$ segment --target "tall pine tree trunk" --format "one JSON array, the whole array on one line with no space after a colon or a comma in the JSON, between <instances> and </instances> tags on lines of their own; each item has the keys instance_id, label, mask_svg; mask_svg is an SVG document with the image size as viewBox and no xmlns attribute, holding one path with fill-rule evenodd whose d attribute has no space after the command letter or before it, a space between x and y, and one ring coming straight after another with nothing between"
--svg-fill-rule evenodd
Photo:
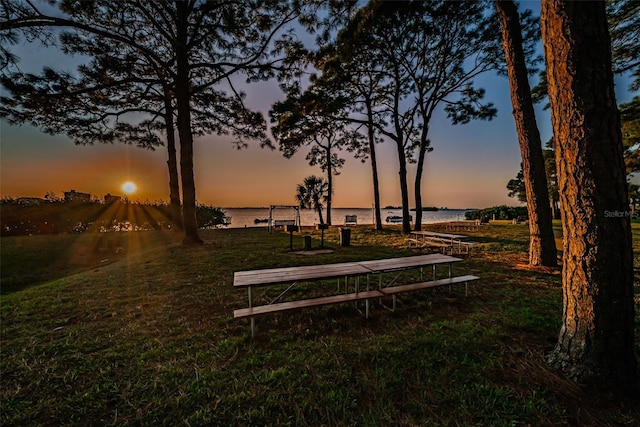
<instances>
[{"instance_id":1,"label":"tall pine tree trunk","mask_svg":"<svg viewBox=\"0 0 640 427\"><path fill-rule=\"evenodd\" d=\"M557 266L557 253L552 225L552 216L549 198L544 159L539 131L537 126L522 44L521 27L517 8L514 2L510 0L496 0L496 6L501 23L503 46L506 61L511 93L511 98L522 159L522 167L528 211L530 236L529 259L529 264L533 266Z\"/></svg>"},{"instance_id":2,"label":"tall pine tree trunk","mask_svg":"<svg viewBox=\"0 0 640 427\"><path fill-rule=\"evenodd\" d=\"M396 145L399 163L399 178L402 206L402 232L408 235L411 231L410 217L409 196L407 173L407 158L404 145L405 139L403 128L400 122L399 115L394 115L393 122L395 130L395 134L394 141ZM400 105L402 97L401 92L400 85L396 83L393 92L393 111L400 111ZM392 75L396 82L397 82L401 81L399 69L395 64Z\"/></svg>"},{"instance_id":3,"label":"tall pine tree trunk","mask_svg":"<svg viewBox=\"0 0 640 427\"><path fill-rule=\"evenodd\" d=\"M170 92L165 88L165 125L167 136L167 146L168 156L167 163L169 175L170 197L170 212L172 225L175 227L176 231L182 231L182 212L179 182L179 176L177 160L175 133L173 118L174 114Z\"/></svg>"},{"instance_id":4,"label":"tall pine tree trunk","mask_svg":"<svg viewBox=\"0 0 640 427\"><path fill-rule=\"evenodd\" d=\"M621 135L620 119L615 100L610 42L604 2L570 2L562 0L543 0L542 5L542 30L547 70L548 90L553 122L557 169L564 238L563 274L563 318L558 342L550 358L551 362L575 380L616 389L638 389L638 369L634 351L634 324L633 259L626 176Z\"/></svg>"},{"instance_id":5,"label":"tall pine tree trunk","mask_svg":"<svg viewBox=\"0 0 640 427\"><path fill-rule=\"evenodd\" d=\"M375 137L373 123L373 116L371 102L367 101L368 130L369 150L372 173L374 201L374 215L375 217L374 222L376 230L382 230L383 228L381 216L381 210L379 188L379 180L375 144Z\"/></svg>"},{"instance_id":6,"label":"tall pine tree trunk","mask_svg":"<svg viewBox=\"0 0 640 427\"><path fill-rule=\"evenodd\" d=\"M176 45L176 70L175 93L177 108L177 123L180 140L180 169L182 182L183 200L183 216L184 236L183 243L188 244L198 244L203 243L198 234L198 228L196 216L196 201L195 184L193 168L193 135L191 127L189 73L189 52L187 46L188 37L187 30L188 25L187 18L188 14L186 2L176 1L177 12Z\"/></svg>"},{"instance_id":7,"label":"tall pine tree trunk","mask_svg":"<svg viewBox=\"0 0 640 427\"><path fill-rule=\"evenodd\" d=\"M408 184L407 175L407 163L403 143L396 141L399 159L399 175L401 195L402 205L402 232L408 235L411 231L410 217Z\"/></svg>"},{"instance_id":8,"label":"tall pine tree trunk","mask_svg":"<svg viewBox=\"0 0 640 427\"><path fill-rule=\"evenodd\" d=\"M333 169L331 161L331 149L330 151L331 143L331 136L328 140L326 149L327 167L328 196L327 199L327 219L326 223L330 225L332 224L331 215L331 211L333 188Z\"/></svg>"},{"instance_id":9,"label":"tall pine tree trunk","mask_svg":"<svg viewBox=\"0 0 640 427\"><path fill-rule=\"evenodd\" d=\"M417 163L415 181L414 187L415 205L416 219L414 225L414 231L421 231L423 206L421 187L425 164L426 154L431 151L430 144L428 137L429 128L428 124L431 118L431 113L427 113L422 106L420 114L423 119L423 126L421 130L418 159Z\"/></svg>"},{"instance_id":10,"label":"tall pine tree trunk","mask_svg":"<svg viewBox=\"0 0 640 427\"><path fill-rule=\"evenodd\" d=\"M427 149L427 143L423 141L420 146L417 165L416 170L416 174L414 188L415 206L415 210L416 218L414 224L414 231L420 231L421 229L422 214L423 210L421 192L421 186L424 169L424 166ZM425 129L423 132L427 131ZM424 138L426 139L426 135Z\"/></svg>"}]
</instances>

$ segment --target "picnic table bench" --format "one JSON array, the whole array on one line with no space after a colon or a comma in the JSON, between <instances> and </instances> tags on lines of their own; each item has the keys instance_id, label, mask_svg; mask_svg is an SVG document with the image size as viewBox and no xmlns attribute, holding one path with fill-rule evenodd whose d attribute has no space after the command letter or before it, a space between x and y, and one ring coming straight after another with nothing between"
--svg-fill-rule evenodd
<instances>
[{"instance_id":1,"label":"picnic table bench","mask_svg":"<svg viewBox=\"0 0 640 427\"><path fill-rule=\"evenodd\" d=\"M250 317L251 323L251 335L254 336L255 316L281 311L348 302L365 301L365 317L369 317L370 299L392 295L394 310L396 303L396 294L433 287L449 285L477 280L478 277L469 275L457 277L452 276L451 264L463 260L449 256L438 254L426 255L366 261L319 265L243 271L234 272L234 287L247 288L248 296L248 307L234 310L234 318ZM338 278L338 293L333 295L288 301L280 301L293 287L302 282L309 283ZM400 273L413 268L421 268L421 281L410 285L395 285L398 276L385 285L382 277L383 273L396 272ZM279 295L266 304L254 305L252 288L272 285L288 285ZM449 264L449 278L436 280L436 266L440 264ZM422 267L431 266L433 271L432 281L422 281ZM370 289L370 275L379 275L378 289ZM360 279L366 276L366 290L360 290ZM340 293L340 278L344 278L344 293ZM349 288L349 279L353 284L352 289Z\"/></svg>"}]
</instances>

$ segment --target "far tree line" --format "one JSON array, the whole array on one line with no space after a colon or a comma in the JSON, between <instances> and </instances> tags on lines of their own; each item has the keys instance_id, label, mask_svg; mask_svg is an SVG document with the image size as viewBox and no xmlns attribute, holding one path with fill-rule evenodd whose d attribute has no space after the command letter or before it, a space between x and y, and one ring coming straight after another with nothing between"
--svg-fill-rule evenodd
<instances>
[{"instance_id":1,"label":"far tree line","mask_svg":"<svg viewBox=\"0 0 640 427\"><path fill-rule=\"evenodd\" d=\"M67 233L139 231L160 230L170 230L174 227L170 204L161 202L131 202L125 198L107 196L103 199L92 197L72 200L59 197L50 192L43 199L35 198L4 198L0 200L0 236L11 236ZM202 228L212 228L224 226L230 222L230 218L219 208L208 205L197 204L196 209L197 225Z\"/></svg>"}]
</instances>

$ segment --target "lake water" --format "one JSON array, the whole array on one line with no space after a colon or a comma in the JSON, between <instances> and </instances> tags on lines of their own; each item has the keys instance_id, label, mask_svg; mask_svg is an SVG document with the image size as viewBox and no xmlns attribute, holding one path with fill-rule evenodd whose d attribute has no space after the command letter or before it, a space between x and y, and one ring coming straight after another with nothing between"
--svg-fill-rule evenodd
<instances>
[{"instance_id":1,"label":"lake water","mask_svg":"<svg viewBox=\"0 0 640 427\"><path fill-rule=\"evenodd\" d=\"M254 220L259 219L265 220L269 218L269 208L222 208L226 215L232 219L229 227L233 228L254 227L267 227L267 223L256 224ZM332 225L343 225L346 215L357 215L357 220L358 224L373 224L374 213L372 209L360 208L332 208ZM465 220L465 213L469 210L444 210L423 212L422 223L425 224L461 220ZM317 212L313 210L300 209L301 226L313 226L319 222ZM273 220L288 220L295 219L295 210L292 208L279 208L273 210ZM381 213L383 224L387 224L384 220L389 216L402 216L401 209L382 209ZM323 210L323 218L326 222L326 212ZM415 210L410 213L415 218Z\"/></svg>"}]
</instances>

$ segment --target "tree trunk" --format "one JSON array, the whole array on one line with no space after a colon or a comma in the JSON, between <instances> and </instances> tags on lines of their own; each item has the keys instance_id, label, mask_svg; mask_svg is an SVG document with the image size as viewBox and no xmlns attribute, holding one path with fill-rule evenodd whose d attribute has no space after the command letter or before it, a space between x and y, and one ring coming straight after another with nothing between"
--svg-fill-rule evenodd
<instances>
[{"instance_id":1,"label":"tree trunk","mask_svg":"<svg viewBox=\"0 0 640 427\"><path fill-rule=\"evenodd\" d=\"M327 179L328 185L327 208L327 224L330 225L332 224L331 215L331 206L333 183L333 170L331 160L331 136L328 140L326 149L327 163Z\"/></svg>"},{"instance_id":2,"label":"tree trunk","mask_svg":"<svg viewBox=\"0 0 640 427\"><path fill-rule=\"evenodd\" d=\"M405 141L404 132L397 113L393 118L393 122L395 130L395 137L392 139L395 141L398 155L399 165L399 177L402 205L402 232L408 235L411 231L407 173L407 158L404 145ZM394 69L392 76L396 82L393 92L393 111L397 112L400 111L400 105L402 97L401 93L400 86L397 82L401 81L399 68L398 64L394 64Z\"/></svg>"},{"instance_id":3,"label":"tree trunk","mask_svg":"<svg viewBox=\"0 0 640 427\"><path fill-rule=\"evenodd\" d=\"M178 132L180 139L180 161L183 196L183 222L185 235L183 240L183 244L199 244L203 243L198 234L198 228L196 216L196 201L195 184L193 168L193 135L191 130L189 72L189 52L187 48L187 41L188 37L187 30L187 3L177 0L176 5L177 10L176 47L176 78L175 82Z\"/></svg>"},{"instance_id":4,"label":"tree trunk","mask_svg":"<svg viewBox=\"0 0 640 427\"><path fill-rule=\"evenodd\" d=\"M176 149L175 132L173 119L174 115L170 94L165 89L165 125L167 136L167 144L168 158L167 163L169 175L170 197L170 212L172 225L176 231L182 231L182 209L180 195L179 178Z\"/></svg>"},{"instance_id":5,"label":"tree trunk","mask_svg":"<svg viewBox=\"0 0 640 427\"><path fill-rule=\"evenodd\" d=\"M409 204L407 172L407 163L403 144L401 141L396 141L399 159L399 177L401 194L402 204L402 229L403 233L407 234L411 232L410 215Z\"/></svg>"},{"instance_id":6,"label":"tree trunk","mask_svg":"<svg viewBox=\"0 0 640 427\"><path fill-rule=\"evenodd\" d=\"M561 214L559 206L559 201L558 199L554 199L552 200L553 210L553 219L561 220Z\"/></svg>"},{"instance_id":7,"label":"tree trunk","mask_svg":"<svg viewBox=\"0 0 640 427\"><path fill-rule=\"evenodd\" d=\"M423 210L421 192L421 185L424 168L424 164L426 155L426 144L421 143L420 147L414 187L415 206L415 210L416 218L414 224L414 231L420 231L421 229L422 212Z\"/></svg>"},{"instance_id":8,"label":"tree trunk","mask_svg":"<svg viewBox=\"0 0 640 427\"><path fill-rule=\"evenodd\" d=\"M322 225L324 224L322 212L322 203L321 205L319 194L315 193L312 197L313 206L316 210L319 216L319 224Z\"/></svg>"},{"instance_id":9,"label":"tree trunk","mask_svg":"<svg viewBox=\"0 0 640 427\"><path fill-rule=\"evenodd\" d=\"M375 230L382 230L383 228L381 216L381 210L379 188L379 181L377 165L374 129L373 124L373 117L371 103L367 101L368 131L369 146L373 185L374 200Z\"/></svg>"},{"instance_id":10,"label":"tree trunk","mask_svg":"<svg viewBox=\"0 0 640 427\"><path fill-rule=\"evenodd\" d=\"M517 8L513 0L496 0L496 6L501 23L503 46L506 61L511 93L511 98L522 159L522 167L528 211L530 239L529 256L529 264L533 266L557 266L557 252L552 225L552 216L545 169L545 163L543 155L539 131L537 126L522 44L521 28Z\"/></svg>"},{"instance_id":11,"label":"tree trunk","mask_svg":"<svg viewBox=\"0 0 640 427\"><path fill-rule=\"evenodd\" d=\"M548 90L553 122L557 169L564 238L563 274L563 319L558 342L550 358L551 363L575 380L617 390L638 389L637 363L634 352L634 323L633 260L626 177L619 115L615 98L610 44L604 2L569 2L562 0L543 0L542 5L542 30L547 70Z\"/></svg>"}]
</instances>

